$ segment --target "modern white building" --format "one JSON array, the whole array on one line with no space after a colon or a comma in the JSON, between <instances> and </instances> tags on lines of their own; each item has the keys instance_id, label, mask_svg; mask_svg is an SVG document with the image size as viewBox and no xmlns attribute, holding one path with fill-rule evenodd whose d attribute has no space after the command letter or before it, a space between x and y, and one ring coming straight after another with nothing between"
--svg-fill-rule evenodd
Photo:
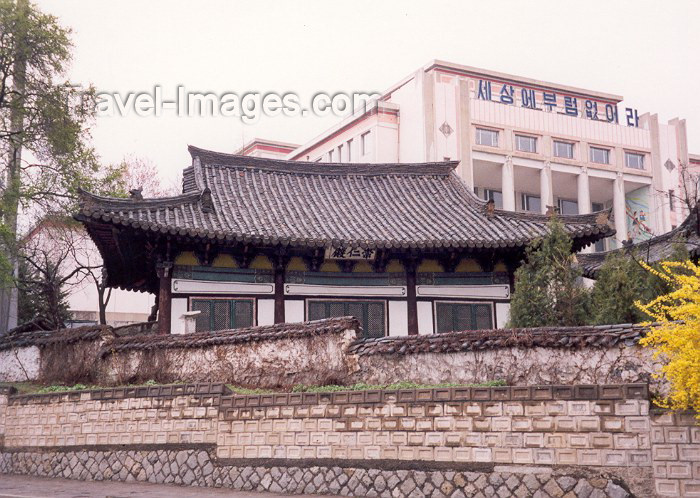
<instances>
[{"instance_id":1,"label":"modern white building","mask_svg":"<svg viewBox=\"0 0 700 498\"><path fill-rule=\"evenodd\" d=\"M59 274L63 276L71 275L62 288L67 293L66 300L72 320L66 326L73 327L82 325L99 323L99 295L97 283L102 279L102 259L95 245L88 235L83 226L70 219L56 218L50 216L41 220L22 240L27 253L31 255L40 266L45 258L50 260L60 268ZM147 321L154 303L153 295L146 293L112 288L105 291L105 317L108 325L118 326Z\"/></svg>"},{"instance_id":2,"label":"modern white building","mask_svg":"<svg viewBox=\"0 0 700 498\"><path fill-rule=\"evenodd\" d=\"M432 61L390 88L372 105L355 113L314 139L285 154L288 144L255 139L240 150L239 154L304 161L342 162L406 163L459 160L458 174L482 198L494 200L497 207L517 211L546 212L551 205L564 214L581 214L612 207L617 233L613 239L596 243L596 250L611 249L627 238L639 241L669 231L688 215L683 203L677 201L682 191L679 172L684 167L700 167L700 158L688 154L685 120L675 118L663 124L655 114L625 106L622 96L589 90L440 61Z\"/></svg>"}]
</instances>

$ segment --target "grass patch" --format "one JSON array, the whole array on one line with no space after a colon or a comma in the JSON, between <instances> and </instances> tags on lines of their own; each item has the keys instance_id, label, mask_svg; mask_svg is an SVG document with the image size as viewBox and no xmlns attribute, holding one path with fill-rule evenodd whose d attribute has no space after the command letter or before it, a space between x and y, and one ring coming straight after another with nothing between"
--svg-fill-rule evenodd
<instances>
[{"instance_id":1,"label":"grass patch","mask_svg":"<svg viewBox=\"0 0 700 498\"><path fill-rule=\"evenodd\" d=\"M17 390L18 394L34 394L59 393L83 390L100 389L119 387L132 387L155 386L159 385L155 380L149 380L141 384L132 384L116 386L110 386L88 385L79 383L70 386L59 384L48 385L32 382L0 382L0 387L13 387ZM176 384L183 383L177 381L172 384Z\"/></svg>"},{"instance_id":2,"label":"grass patch","mask_svg":"<svg viewBox=\"0 0 700 498\"><path fill-rule=\"evenodd\" d=\"M349 391L382 390L417 389L463 387L488 387L507 386L506 382L502 380L495 380L482 383L472 384L452 383L422 384L406 381L389 384L376 384L358 383L351 385L323 385L319 386L295 385L290 391L295 392L304 392L315 393ZM71 386L61 385L45 385L29 382L14 382L0 383L0 386L14 387L19 394L61 393L82 390L99 389L117 387L131 387L154 386L159 385L156 381L150 380L141 384L131 384L119 386L106 386L75 384ZM247 395L269 394L284 391L277 389L249 388L228 384L227 387L236 394ZM172 384L178 384L183 382L175 382Z\"/></svg>"},{"instance_id":3,"label":"grass patch","mask_svg":"<svg viewBox=\"0 0 700 498\"><path fill-rule=\"evenodd\" d=\"M428 384L421 384L409 381L405 381L389 384L385 384L375 385L363 383L359 383L347 386L336 385L314 386L297 385L292 388L292 392L327 392L350 391L379 390L419 389L436 388L465 387L492 387L505 386L506 382L502 380L495 380L482 383L472 384L450 383Z\"/></svg>"}]
</instances>

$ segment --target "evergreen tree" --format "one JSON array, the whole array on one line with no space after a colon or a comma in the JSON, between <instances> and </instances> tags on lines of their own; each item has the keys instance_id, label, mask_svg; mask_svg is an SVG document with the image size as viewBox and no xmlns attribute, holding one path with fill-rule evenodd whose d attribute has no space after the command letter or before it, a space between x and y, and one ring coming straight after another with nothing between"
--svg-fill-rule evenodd
<instances>
[{"instance_id":1,"label":"evergreen tree","mask_svg":"<svg viewBox=\"0 0 700 498\"><path fill-rule=\"evenodd\" d=\"M67 301L67 293L64 288L65 280L61 274L59 262L54 262L49 257L38 263L22 258L19 268L18 289L19 287L18 311L20 323L32 322L38 329L55 330L64 327L66 322L71 318Z\"/></svg>"},{"instance_id":2,"label":"evergreen tree","mask_svg":"<svg viewBox=\"0 0 700 498\"><path fill-rule=\"evenodd\" d=\"M592 324L638 323L645 319L645 314L633 303L649 291L646 285L648 279L639 265L632 257L615 252L608 255L604 263L599 270L595 284L591 293L592 315Z\"/></svg>"},{"instance_id":3,"label":"evergreen tree","mask_svg":"<svg viewBox=\"0 0 700 498\"><path fill-rule=\"evenodd\" d=\"M532 243L527 249L525 263L515 272L515 289L511 301L509 326L514 327L569 326L584 324L586 320L589 296L580 279L581 271L573 265L572 242L563 225L554 215L549 224L549 231L546 236Z\"/></svg>"},{"instance_id":4,"label":"evergreen tree","mask_svg":"<svg viewBox=\"0 0 700 498\"><path fill-rule=\"evenodd\" d=\"M668 282L659 277L657 273L647 271L640 263L647 263L648 255L640 249L626 253L617 251L609 254L598 272L596 282L591 293L592 310L591 323L598 324L636 323L650 319L636 304L635 301L650 302L658 297L671 291ZM672 253L665 261L681 262L690 259L685 243L681 240L674 242ZM661 262L650 264L650 267L658 271L661 267Z\"/></svg>"}]
</instances>

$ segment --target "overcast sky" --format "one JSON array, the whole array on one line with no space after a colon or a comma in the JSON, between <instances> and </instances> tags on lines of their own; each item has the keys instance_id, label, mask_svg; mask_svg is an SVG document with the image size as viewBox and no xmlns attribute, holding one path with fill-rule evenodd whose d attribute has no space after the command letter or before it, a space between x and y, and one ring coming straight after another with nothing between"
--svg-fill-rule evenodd
<instances>
[{"instance_id":1,"label":"overcast sky","mask_svg":"<svg viewBox=\"0 0 700 498\"><path fill-rule=\"evenodd\" d=\"M644 112L658 113L662 123L674 117L687 118L690 152L700 153L700 27L700 1L589 0L585 2L547 1L339 1L151 1L38 0L38 7L59 17L62 24L72 28L75 47L70 79L93 84L101 91L144 92L160 84L166 96L181 84L189 91L235 92L297 92L303 101L318 92L382 91L434 58L624 96L626 105ZM158 117L102 117L93 128L94 145L105 162L117 162L130 155L154 161L165 178L171 178L191 161L185 147L189 144L230 153L255 136L303 144L341 118L295 117L262 118L257 124L245 125L234 117L177 117L170 111Z\"/></svg>"}]
</instances>

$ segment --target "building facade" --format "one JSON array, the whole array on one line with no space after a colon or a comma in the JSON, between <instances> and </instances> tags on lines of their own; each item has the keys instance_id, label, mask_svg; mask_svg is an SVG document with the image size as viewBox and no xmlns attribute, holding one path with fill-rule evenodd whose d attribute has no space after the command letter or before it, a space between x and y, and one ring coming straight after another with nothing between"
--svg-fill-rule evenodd
<instances>
[{"instance_id":1,"label":"building facade","mask_svg":"<svg viewBox=\"0 0 700 498\"><path fill-rule=\"evenodd\" d=\"M482 199L493 199L498 207L506 210L545 213L551 205L564 214L584 214L607 208L614 210L616 236L595 246L597 250L612 249L628 238L638 242L669 231L681 223L688 213L682 199L681 170L687 167L698 167L698 158L688 153L685 119L673 119L663 124L657 115L625 106L622 96L577 88L440 61L433 61L390 88L372 105L355 113L318 137L289 153L285 158L298 161L402 163L459 160L458 174Z\"/></svg>"},{"instance_id":2,"label":"building facade","mask_svg":"<svg viewBox=\"0 0 700 498\"><path fill-rule=\"evenodd\" d=\"M502 328L507 322L514 274L530 241L547 233L551 213L517 213L496 209L495 202L480 200L455 172L459 162L369 164L365 163L307 163L218 153L191 147L192 165L183 172L183 195L167 198L106 198L83 193L77 219L84 224L107 266L108 286L158 295L158 332L185 333L194 321L194 331L202 332L351 315L360 319L366 337ZM582 249L614 233L609 210L583 215L560 215L576 251Z\"/></svg>"}]
</instances>

